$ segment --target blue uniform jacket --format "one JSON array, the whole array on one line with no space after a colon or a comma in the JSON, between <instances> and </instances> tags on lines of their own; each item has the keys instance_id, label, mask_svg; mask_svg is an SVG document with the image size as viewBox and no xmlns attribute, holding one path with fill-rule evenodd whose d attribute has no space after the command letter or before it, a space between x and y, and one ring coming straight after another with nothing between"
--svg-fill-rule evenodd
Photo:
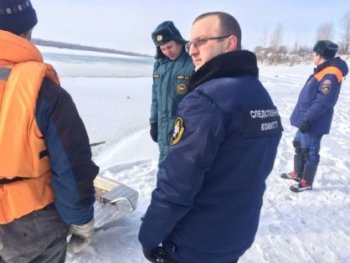
<instances>
[{"instance_id":1,"label":"blue uniform jacket","mask_svg":"<svg viewBox=\"0 0 350 263\"><path fill-rule=\"evenodd\" d=\"M346 62L337 57L323 63L315 68L314 73L308 79L301 91L296 105L290 118L290 121L292 125L299 128L302 122L308 122L310 129L310 133L317 135L329 134L333 115L334 107L338 99L342 82L342 78L346 76L348 72L348 68Z\"/></svg>"},{"instance_id":2,"label":"blue uniform jacket","mask_svg":"<svg viewBox=\"0 0 350 263\"><path fill-rule=\"evenodd\" d=\"M157 186L152 195L151 203L145 215L138 238L144 247L153 248L162 242L170 254L181 262L195 263L227 263L242 255L252 244L258 227L259 217L265 189L265 180L272 169L282 132L282 128L278 112L269 95L258 79L258 71L255 54L247 51L236 51L217 56L195 72L191 80L190 88L196 88L181 101L177 113L180 124L175 130L169 153L158 174Z\"/></svg>"},{"instance_id":3,"label":"blue uniform jacket","mask_svg":"<svg viewBox=\"0 0 350 263\"><path fill-rule=\"evenodd\" d=\"M155 62L153 75L152 98L150 122L151 124L156 123L158 124L158 142L160 153L160 157L159 159L160 163L163 161L168 151L170 140L173 132L174 122L176 115L176 111L179 103L188 92L188 87L189 79L194 70L194 66L191 59L184 49L179 58L173 61L172 61L167 58L160 59Z\"/></svg>"},{"instance_id":4,"label":"blue uniform jacket","mask_svg":"<svg viewBox=\"0 0 350 263\"><path fill-rule=\"evenodd\" d=\"M62 88L61 88L45 77L37 99L36 117L39 128L43 134L47 149L47 153L50 157L50 161L52 170L52 184L55 195L54 203L58 212L64 221L68 224L83 224L92 219L94 211L93 206L95 199L95 192L93 184L93 180L100 170L93 162L87 132L70 95Z\"/></svg>"}]
</instances>

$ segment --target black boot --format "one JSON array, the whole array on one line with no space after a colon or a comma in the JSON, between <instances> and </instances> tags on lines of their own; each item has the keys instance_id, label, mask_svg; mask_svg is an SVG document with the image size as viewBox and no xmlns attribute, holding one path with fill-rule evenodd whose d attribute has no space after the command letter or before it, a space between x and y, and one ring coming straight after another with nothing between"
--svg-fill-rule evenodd
<instances>
[{"instance_id":1,"label":"black boot","mask_svg":"<svg viewBox=\"0 0 350 263\"><path fill-rule=\"evenodd\" d=\"M306 165L304 169L303 176L298 185L294 185L290 187L290 190L294 192L300 192L313 189L312 188L312 186L317 169L317 166L310 166Z\"/></svg>"},{"instance_id":2,"label":"black boot","mask_svg":"<svg viewBox=\"0 0 350 263\"><path fill-rule=\"evenodd\" d=\"M313 166L305 165L303 176L303 180L304 178L308 184L308 185L312 186L313 184L317 169L317 166Z\"/></svg>"},{"instance_id":3,"label":"black boot","mask_svg":"<svg viewBox=\"0 0 350 263\"><path fill-rule=\"evenodd\" d=\"M302 154L295 154L294 157L294 169L292 172L288 173L282 173L281 176L282 178L287 179L291 179L299 182L303 175L304 166L305 162Z\"/></svg>"},{"instance_id":4,"label":"black boot","mask_svg":"<svg viewBox=\"0 0 350 263\"><path fill-rule=\"evenodd\" d=\"M298 175L299 179L303 178L303 175L305 163L303 156L304 155L299 154L295 154L294 157L294 170Z\"/></svg>"}]
</instances>

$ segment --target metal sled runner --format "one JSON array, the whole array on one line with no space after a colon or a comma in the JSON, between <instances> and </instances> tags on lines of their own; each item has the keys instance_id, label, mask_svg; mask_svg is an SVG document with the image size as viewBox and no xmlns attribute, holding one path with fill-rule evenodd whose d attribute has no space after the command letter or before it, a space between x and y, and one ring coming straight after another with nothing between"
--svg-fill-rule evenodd
<instances>
[{"instance_id":1,"label":"metal sled runner","mask_svg":"<svg viewBox=\"0 0 350 263\"><path fill-rule=\"evenodd\" d=\"M102 176L97 176L94 181L95 190L96 190L95 214L94 213L95 221L95 228L99 228L106 224L124 216L130 213L136 209L138 198L138 192L131 188L112 179L107 178Z\"/></svg>"}]
</instances>

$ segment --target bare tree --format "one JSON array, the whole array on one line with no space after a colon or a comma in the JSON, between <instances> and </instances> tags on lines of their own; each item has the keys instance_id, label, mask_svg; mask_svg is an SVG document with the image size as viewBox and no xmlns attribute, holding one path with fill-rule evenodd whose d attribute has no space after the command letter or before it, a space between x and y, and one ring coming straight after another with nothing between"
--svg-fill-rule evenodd
<instances>
[{"instance_id":1,"label":"bare tree","mask_svg":"<svg viewBox=\"0 0 350 263\"><path fill-rule=\"evenodd\" d=\"M293 51L292 49L291 52L292 53L296 54L298 51L299 45L297 41L294 43Z\"/></svg>"},{"instance_id":2,"label":"bare tree","mask_svg":"<svg viewBox=\"0 0 350 263\"><path fill-rule=\"evenodd\" d=\"M343 35L340 42L340 47L339 51L342 53L349 53L350 43L350 9L343 17L342 21L343 23Z\"/></svg>"},{"instance_id":3,"label":"bare tree","mask_svg":"<svg viewBox=\"0 0 350 263\"><path fill-rule=\"evenodd\" d=\"M268 32L265 26L262 36L263 40L263 47L266 47L266 43L268 35Z\"/></svg>"},{"instance_id":4,"label":"bare tree","mask_svg":"<svg viewBox=\"0 0 350 263\"><path fill-rule=\"evenodd\" d=\"M274 31L272 32L270 46L273 50L278 50L278 48L282 45L283 37L283 29L281 24L279 23L276 27Z\"/></svg>"},{"instance_id":5,"label":"bare tree","mask_svg":"<svg viewBox=\"0 0 350 263\"><path fill-rule=\"evenodd\" d=\"M332 40L334 37L334 27L333 23L324 23L320 25L317 30L316 41L321 40Z\"/></svg>"}]
</instances>

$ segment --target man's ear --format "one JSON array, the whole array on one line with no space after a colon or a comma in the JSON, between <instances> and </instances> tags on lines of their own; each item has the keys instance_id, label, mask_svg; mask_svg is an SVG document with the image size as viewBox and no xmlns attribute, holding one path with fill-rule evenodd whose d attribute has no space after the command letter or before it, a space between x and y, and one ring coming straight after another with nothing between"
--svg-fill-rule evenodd
<instances>
[{"instance_id":1,"label":"man's ear","mask_svg":"<svg viewBox=\"0 0 350 263\"><path fill-rule=\"evenodd\" d=\"M234 35L230 35L227 40L228 40L227 43L227 47L226 45L227 52L233 51L237 49L237 37Z\"/></svg>"}]
</instances>

